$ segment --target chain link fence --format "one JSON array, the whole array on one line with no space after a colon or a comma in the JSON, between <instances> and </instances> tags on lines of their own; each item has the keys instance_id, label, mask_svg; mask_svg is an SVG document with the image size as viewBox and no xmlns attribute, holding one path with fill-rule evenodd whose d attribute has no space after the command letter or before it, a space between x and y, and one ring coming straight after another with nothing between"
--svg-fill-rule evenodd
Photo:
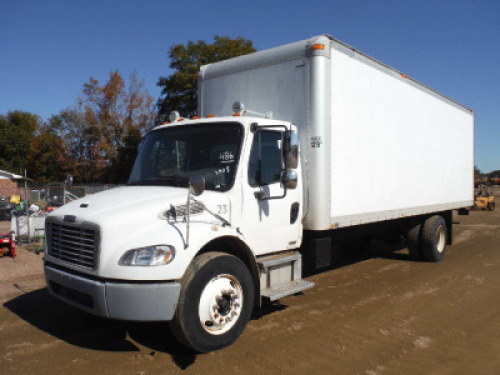
<instances>
[{"instance_id":1,"label":"chain link fence","mask_svg":"<svg viewBox=\"0 0 500 375\"><path fill-rule=\"evenodd\" d=\"M41 210L46 210L47 207L59 207L73 200L89 195L102 191L111 189L117 187L118 185L103 184L87 185L89 184L81 185L74 185L66 188L64 183L57 184L28 184L27 199L28 206L33 205L33 204L39 206Z\"/></svg>"},{"instance_id":2,"label":"chain link fence","mask_svg":"<svg viewBox=\"0 0 500 375\"><path fill-rule=\"evenodd\" d=\"M102 191L112 189L122 185L102 184L77 184L70 187L66 186L65 183L36 183L31 182L26 185L23 183L19 183L16 188L0 189L0 232L8 232L13 231L17 239L27 239L28 241L32 238L44 236L44 220L46 215L51 211L73 200Z\"/></svg>"}]
</instances>

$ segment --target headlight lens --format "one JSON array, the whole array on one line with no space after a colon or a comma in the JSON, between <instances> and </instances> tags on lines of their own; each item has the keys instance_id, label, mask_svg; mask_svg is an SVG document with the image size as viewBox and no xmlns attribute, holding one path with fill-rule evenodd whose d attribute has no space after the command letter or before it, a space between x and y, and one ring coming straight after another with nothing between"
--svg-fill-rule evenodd
<instances>
[{"instance_id":1,"label":"headlight lens","mask_svg":"<svg viewBox=\"0 0 500 375\"><path fill-rule=\"evenodd\" d=\"M157 245L148 247L130 250L125 253L119 260L118 264L124 266L154 266L163 265L167 264L173 260L175 256L175 247L168 245Z\"/></svg>"}]
</instances>

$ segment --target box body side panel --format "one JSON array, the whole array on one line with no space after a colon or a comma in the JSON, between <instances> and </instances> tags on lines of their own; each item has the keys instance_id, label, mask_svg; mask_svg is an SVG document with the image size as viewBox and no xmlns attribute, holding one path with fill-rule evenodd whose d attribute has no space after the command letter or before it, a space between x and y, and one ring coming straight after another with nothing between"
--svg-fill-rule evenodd
<instances>
[{"instance_id":1,"label":"box body side panel","mask_svg":"<svg viewBox=\"0 0 500 375\"><path fill-rule=\"evenodd\" d=\"M345 53L332 48L331 71L332 80L331 131L332 158L331 163L331 204L332 224L339 226L348 226L441 210L462 207L472 202L473 194L473 115L468 111L423 89L416 87L402 77L378 68L354 53Z\"/></svg>"}]
</instances>

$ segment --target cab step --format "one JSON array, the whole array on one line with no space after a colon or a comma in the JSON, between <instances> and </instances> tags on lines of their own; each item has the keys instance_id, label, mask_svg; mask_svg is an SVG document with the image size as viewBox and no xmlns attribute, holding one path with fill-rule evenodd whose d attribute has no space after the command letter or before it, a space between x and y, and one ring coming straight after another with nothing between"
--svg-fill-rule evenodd
<instances>
[{"instance_id":1,"label":"cab step","mask_svg":"<svg viewBox=\"0 0 500 375\"><path fill-rule=\"evenodd\" d=\"M288 251L282 253L264 256L257 259L260 270L260 280L261 296L272 301L301 292L314 286L313 282L307 281L302 279L302 255L297 251Z\"/></svg>"},{"instance_id":2,"label":"cab step","mask_svg":"<svg viewBox=\"0 0 500 375\"><path fill-rule=\"evenodd\" d=\"M291 295L296 294L305 290L312 288L315 284L312 282L304 280L297 280L291 282L274 287L271 287L261 291L261 297L268 298L271 302L287 296Z\"/></svg>"}]
</instances>

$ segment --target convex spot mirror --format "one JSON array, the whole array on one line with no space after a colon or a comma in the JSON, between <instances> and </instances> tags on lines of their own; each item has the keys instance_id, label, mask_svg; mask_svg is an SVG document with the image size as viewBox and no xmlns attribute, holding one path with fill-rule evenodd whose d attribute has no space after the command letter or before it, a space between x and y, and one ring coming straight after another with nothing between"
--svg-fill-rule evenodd
<instances>
[{"instance_id":1,"label":"convex spot mirror","mask_svg":"<svg viewBox=\"0 0 500 375\"><path fill-rule=\"evenodd\" d=\"M191 194L195 196L199 196L200 195L204 192L205 188L205 180L203 176L199 174L198 174L191 176L189 182L189 189Z\"/></svg>"},{"instance_id":2,"label":"convex spot mirror","mask_svg":"<svg viewBox=\"0 0 500 375\"><path fill-rule=\"evenodd\" d=\"M288 169L290 170L283 170L281 171L280 180L281 186L291 190L295 189L297 186L298 179L298 175L296 171L292 170Z\"/></svg>"}]
</instances>

